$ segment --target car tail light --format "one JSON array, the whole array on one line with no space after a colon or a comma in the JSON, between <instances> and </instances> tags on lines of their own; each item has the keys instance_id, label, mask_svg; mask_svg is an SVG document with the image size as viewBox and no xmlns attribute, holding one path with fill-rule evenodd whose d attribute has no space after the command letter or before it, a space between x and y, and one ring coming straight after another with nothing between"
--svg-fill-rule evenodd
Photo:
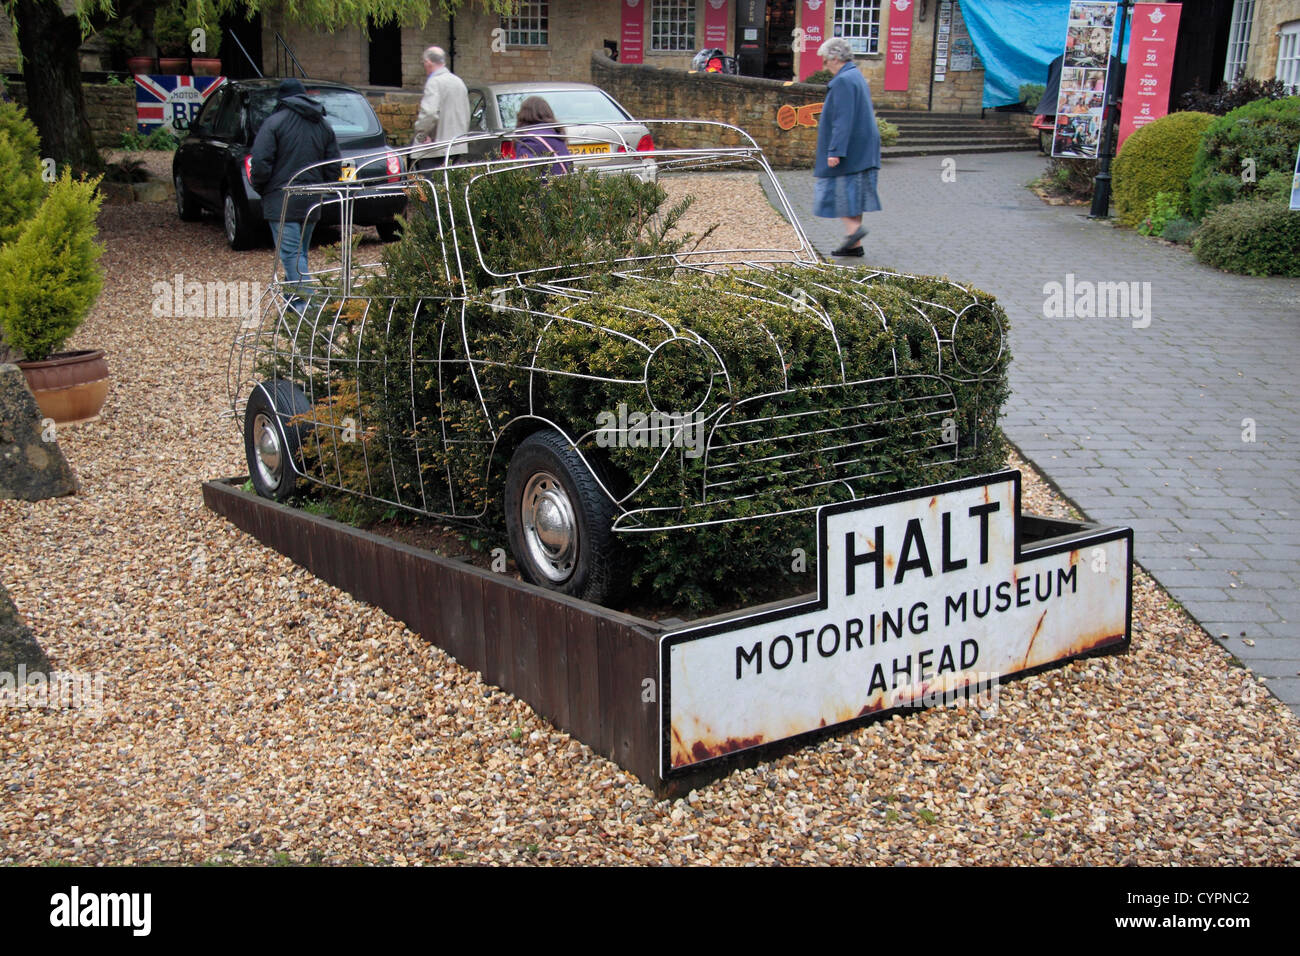
<instances>
[{"instance_id":1,"label":"car tail light","mask_svg":"<svg viewBox=\"0 0 1300 956\"><path fill-rule=\"evenodd\" d=\"M636 147L636 152L654 151L655 148L651 136L648 133L640 138ZM615 152L624 153L629 151L624 145L620 145L615 148Z\"/></svg>"},{"instance_id":2,"label":"car tail light","mask_svg":"<svg viewBox=\"0 0 1300 956\"><path fill-rule=\"evenodd\" d=\"M389 182L396 182L401 172L401 167L399 158L395 152L387 152L386 166Z\"/></svg>"},{"instance_id":3,"label":"car tail light","mask_svg":"<svg viewBox=\"0 0 1300 956\"><path fill-rule=\"evenodd\" d=\"M501 145L501 154L503 159L512 159L516 158L516 152L514 142L510 140L504 140Z\"/></svg>"},{"instance_id":4,"label":"car tail light","mask_svg":"<svg viewBox=\"0 0 1300 956\"><path fill-rule=\"evenodd\" d=\"M249 154L244 157L243 165L246 178L251 186L251 154Z\"/></svg>"}]
</instances>

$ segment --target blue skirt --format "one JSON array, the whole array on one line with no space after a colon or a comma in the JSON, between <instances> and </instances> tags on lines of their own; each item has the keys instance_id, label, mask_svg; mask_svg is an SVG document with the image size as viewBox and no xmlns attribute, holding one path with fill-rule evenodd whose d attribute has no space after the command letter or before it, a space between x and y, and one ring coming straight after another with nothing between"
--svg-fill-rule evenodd
<instances>
[{"instance_id":1,"label":"blue skirt","mask_svg":"<svg viewBox=\"0 0 1300 956\"><path fill-rule=\"evenodd\" d=\"M880 211L882 207L877 194L877 168L870 168L859 173L818 178L814 179L814 215L821 218L856 217L866 212Z\"/></svg>"}]
</instances>

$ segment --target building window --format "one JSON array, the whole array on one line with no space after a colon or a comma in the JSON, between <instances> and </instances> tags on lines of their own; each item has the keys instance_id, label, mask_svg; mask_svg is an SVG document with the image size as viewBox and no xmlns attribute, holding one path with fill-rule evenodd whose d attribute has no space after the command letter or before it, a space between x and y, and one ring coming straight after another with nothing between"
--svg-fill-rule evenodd
<instances>
[{"instance_id":1,"label":"building window","mask_svg":"<svg viewBox=\"0 0 1300 956\"><path fill-rule=\"evenodd\" d=\"M1294 93L1300 86L1300 20L1281 25L1279 37L1279 51L1275 75L1277 79L1291 88Z\"/></svg>"},{"instance_id":2,"label":"building window","mask_svg":"<svg viewBox=\"0 0 1300 956\"><path fill-rule=\"evenodd\" d=\"M878 44L880 22L880 0L838 0L835 5L833 27L835 36L846 38L855 54L877 54Z\"/></svg>"},{"instance_id":3,"label":"building window","mask_svg":"<svg viewBox=\"0 0 1300 956\"><path fill-rule=\"evenodd\" d=\"M1255 6L1255 0L1235 0L1231 20L1227 54L1223 78L1227 84L1235 84L1245 73Z\"/></svg>"},{"instance_id":4,"label":"building window","mask_svg":"<svg viewBox=\"0 0 1300 956\"><path fill-rule=\"evenodd\" d=\"M695 48L695 27L696 17L694 0L653 0L651 7L651 51L664 52L693 52Z\"/></svg>"},{"instance_id":5,"label":"building window","mask_svg":"<svg viewBox=\"0 0 1300 956\"><path fill-rule=\"evenodd\" d=\"M502 26L506 32L506 42L508 46L544 47L548 45L548 2L529 2L525 0L516 5L517 14L502 18Z\"/></svg>"}]
</instances>

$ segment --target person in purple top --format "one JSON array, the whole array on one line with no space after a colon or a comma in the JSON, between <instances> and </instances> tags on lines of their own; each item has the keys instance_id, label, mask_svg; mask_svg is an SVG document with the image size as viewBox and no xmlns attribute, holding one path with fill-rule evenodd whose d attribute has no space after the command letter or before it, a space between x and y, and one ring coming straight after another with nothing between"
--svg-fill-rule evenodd
<instances>
[{"instance_id":1,"label":"person in purple top","mask_svg":"<svg viewBox=\"0 0 1300 956\"><path fill-rule=\"evenodd\" d=\"M546 100L538 96L530 96L523 101L517 114L516 127L522 133L515 141L515 153L518 158L557 156L569 156L570 152L553 112ZM551 165L544 175L561 175L570 171L570 162L558 161Z\"/></svg>"}]
</instances>

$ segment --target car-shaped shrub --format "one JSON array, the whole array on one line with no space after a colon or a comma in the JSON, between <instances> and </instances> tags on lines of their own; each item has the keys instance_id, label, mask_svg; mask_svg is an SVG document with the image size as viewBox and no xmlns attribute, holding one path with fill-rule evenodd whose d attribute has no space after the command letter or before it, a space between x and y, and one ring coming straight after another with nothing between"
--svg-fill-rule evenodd
<instances>
[{"instance_id":1,"label":"car-shaped shrub","mask_svg":"<svg viewBox=\"0 0 1300 956\"><path fill-rule=\"evenodd\" d=\"M799 544L811 547L813 509L826 504L998 469L1006 459L997 417L1007 394L1006 315L990 296L947 280L820 262L759 148L737 129L718 130L741 146L659 149L657 182L583 171L553 177L547 160L496 161L403 176L409 218L403 237L371 269L352 262L345 242L339 269L324 273L301 314L274 288L241 333L232 362L232 400L242 418L251 479L259 494L285 500L302 480L438 519L503 526L521 576L536 584L604 604L630 581L693 604L728 590L727 579L756 576Z\"/></svg>"}]
</instances>

